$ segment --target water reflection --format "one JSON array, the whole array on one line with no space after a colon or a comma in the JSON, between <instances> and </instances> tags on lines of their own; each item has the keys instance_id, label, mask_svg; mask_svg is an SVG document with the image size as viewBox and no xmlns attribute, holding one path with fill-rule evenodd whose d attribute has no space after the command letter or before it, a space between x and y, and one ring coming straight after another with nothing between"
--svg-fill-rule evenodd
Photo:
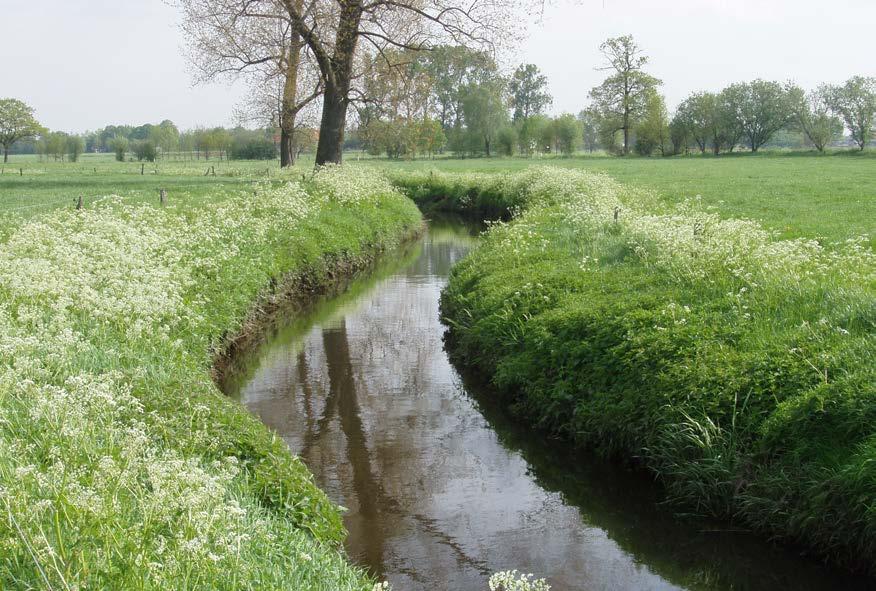
<instances>
[{"instance_id":1,"label":"water reflection","mask_svg":"<svg viewBox=\"0 0 876 591\"><path fill-rule=\"evenodd\" d=\"M303 458L331 498L349 509L345 517L349 555L398 589L484 589L488 573L513 567L547 577L556 589L823 589L865 587L864 583L842 580L822 568L746 535L702 522L680 522L659 506L656 489L645 478L585 460L509 421L481 389L454 371L442 348L443 328L438 321L438 298L450 269L472 246L474 238L464 226L434 224L419 248L394 258L371 279L355 283L347 295L322 303L302 322L281 329L246 362L247 370L227 385Z\"/></svg>"}]
</instances>

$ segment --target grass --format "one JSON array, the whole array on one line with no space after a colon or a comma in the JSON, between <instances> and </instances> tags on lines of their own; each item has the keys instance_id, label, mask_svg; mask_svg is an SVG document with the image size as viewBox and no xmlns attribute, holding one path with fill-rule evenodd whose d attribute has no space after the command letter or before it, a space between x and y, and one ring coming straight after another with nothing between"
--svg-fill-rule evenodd
<instances>
[{"instance_id":1,"label":"grass","mask_svg":"<svg viewBox=\"0 0 876 591\"><path fill-rule=\"evenodd\" d=\"M0 586L19 587L234 588L370 589L370 581L337 551L343 535L340 517L300 463L250 415L218 393L209 376L211 362L258 311L284 296L286 287L361 267L420 223L415 207L385 182L383 170L419 201L489 218L515 211L514 221L493 227L478 250L455 270L443 301L456 356L491 376L516 412L532 423L612 455L645 463L661 476L674 498L698 511L726 516L775 536L790 538L850 566L874 570L876 546L875 406L873 221L876 217L876 161L871 155L763 156L626 159L603 158L543 159L535 172L524 158L393 162L367 160L311 177L309 163L282 174L272 164L210 161L217 174L205 176L206 162L159 162L157 166L115 162L105 155L86 155L75 165L15 156L0 176L0 551ZM169 189L169 207L158 207L158 188ZM607 171L624 186L589 173ZM72 208L79 194L85 198L85 212ZM844 242L867 232L871 239Z\"/></svg>"},{"instance_id":2,"label":"grass","mask_svg":"<svg viewBox=\"0 0 876 591\"><path fill-rule=\"evenodd\" d=\"M433 169L446 172L494 172L517 171L535 165L547 165L608 174L627 185L654 193L664 204L674 204L699 195L704 205L714 207L724 218L747 218L756 220L778 233L781 238L810 237L832 241L865 234L876 236L876 150L863 153L838 153L825 156L781 153L744 154L718 157L620 158L599 156L591 157L529 159L517 158L511 159L425 160L396 162L380 161L379 165L393 170L418 171Z\"/></svg>"},{"instance_id":3,"label":"grass","mask_svg":"<svg viewBox=\"0 0 876 591\"><path fill-rule=\"evenodd\" d=\"M811 239L779 240L755 222L726 218L686 203L671 209L659 200L599 175L553 167L505 174L398 172L393 176L417 201L480 214L502 208L518 212L512 221L494 225L471 255L453 270L441 309L451 327L449 345L456 359L490 376L512 411L531 424L613 457L646 465L665 483L672 498L692 511L732 519L771 536L792 540L849 567L876 573L876 461L876 362L876 256L863 238L824 247Z\"/></svg>"},{"instance_id":4,"label":"grass","mask_svg":"<svg viewBox=\"0 0 876 591\"><path fill-rule=\"evenodd\" d=\"M101 196L116 195L131 204L156 203L160 187L168 189L170 199L183 199L190 205L209 203L218 191L238 189L269 179L282 181L310 171L313 163L304 161L299 168L286 175L281 175L276 163L260 161L221 161L213 157L208 161L160 161L156 163L116 162L111 154L84 154L78 163L42 161L33 156L11 156L8 165L0 165L0 213L13 213L28 216L47 212L57 208L68 208L74 205L79 196L83 196L86 208ZM212 174L204 175L208 169Z\"/></svg>"},{"instance_id":5,"label":"grass","mask_svg":"<svg viewBox=\"0 0 876 591\"><path fill-rule=\"evenodd\" d=\"M167 208L128 199L102 198L81 212L67 208L10 217L0 233L0 588L247 589L370 590L374 581L349 563L339 547L345 533L338 508L316 487L308 470L259 421L219 392L211 379L211 366L236 334L253 329L250 320L303 284L310 287L362 267L420 227L420 214L412 204L379 177L328 170L305 182L247 184L245 189L217 185L197 199L172 198Z\"/></svg>"}]
</instances>

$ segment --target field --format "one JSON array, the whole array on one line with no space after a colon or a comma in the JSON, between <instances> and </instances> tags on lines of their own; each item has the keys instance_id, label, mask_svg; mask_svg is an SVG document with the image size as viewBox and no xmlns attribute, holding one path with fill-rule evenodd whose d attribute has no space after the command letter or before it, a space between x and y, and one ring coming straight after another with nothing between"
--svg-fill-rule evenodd
<instances>
[{"instance_id":1,"label":"field","mask_svg":"<svg viewBox=\"0 0 876 591\"><path fill-rule=\"evenodd\" d=\"M872 247L876 238L876 152L823 155L768 153L752 156L748 154L721 157L651 158L622 159L599 156L581 156L576 158L510 159L450 159L399 161L361 159L354 154L346 155L348 164L373 166L393 170L440 170L450 172L491 172L520 170L533 165L546 165L605 173L626 184L652 191L667 205L700 196L705 206L714 207L722 217L751 218L778 232L780 238L811 237L833 241L869 234ZM211 160L146 164L146 175L140 175L140 163L115 163L109 155L85 155L79 163L38 162L35 157L13 157L0 178L0 213L13 210L25 213L45 211L54 207L69 207L81 193L87 198L114 193L131 202L152 202L158 199L158 188L164 186L191 202L208 199L217 184L228 187L242 186L265 177L266 170L272 179L280 176L274 163ZM305 157L290 175L308 173L313 163ZM216 176L203 176L209 166L215 166ZM24 167L24 177L18 176L18 167Z\"/></svg>"},{"instance_id":2,"label":"field","mask_svg":"<svg viewBox=\"0 0 876 591\"><path fill-rule=\"evenodd\" d=\"M0 516L1 587L103 587L109 580L140 589L190 586L221 579L229 588L270 587L296 572L303 588L369 589L373 581L348 565L336 547L343 534L338 514L301 465L254 419L220 395L210 380L210 366L253 312L302 281L316 282L360 267L419 228L419 212L388 180L418 201L484 217L515 211L514 220L493 226L476 252L457 267L442 301L456 358L490 376L515 412L525 421L616 458L644 464L660 476L673 498L689 509L737 520L768 535L794 540L853 568L876 569L873 383L876 324L873 239L876 222L876 159L870 155L767 155L624 160L608 158L385 161L347 157L349 165L314 175L309 161L281 174L273 163L209 161L140 163L116 163L106 156L87 155L77 164L13 157L0 176ZM158 189L168 190L168 206L158 204ZM86 211L74 211L80 195Z\"/></svg>"},{"instance_id":3,"label":"field","mask_svg":"<svg viewBox=\"0 0 876 591\"><path fill-rule=\"evenodd\" d=\"M714 207L724 217L748 218L758 220L784 238L807 237L839 240L864 234L876 235L876 153L840 153L823 156L808 154L767 153L753 156L749 154L717 157L635 158L591 157L535 159L486 159L391 162L382 161L382 165L401 170L424 170L432 168L449 172L495 172L520 170L531 165L547 165L604 173L627 185L654 191L664 203L675 203L700 195L704 205Z\"/></svg>"}]
</instances>

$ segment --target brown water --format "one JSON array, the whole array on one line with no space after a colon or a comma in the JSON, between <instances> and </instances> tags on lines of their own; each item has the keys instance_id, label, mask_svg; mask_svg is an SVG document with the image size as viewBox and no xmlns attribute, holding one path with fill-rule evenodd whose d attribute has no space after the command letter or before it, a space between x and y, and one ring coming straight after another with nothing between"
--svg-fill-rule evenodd
<instances>
[{"instance_id":1,"label":"brown water","mask_svg":"<svg viewBox=\"0 0 876 591\"><path fill-rule=\"evenodd\" d=\"M441 343L445 328L439 321L438 299L451 267L474 245L474 233L460 223L433 223L429 234L413 248L390 257L367 279L353 282L346 294L317 303L308 314L272 331L267 344L240 361L245 369L229 379L224 387L284 438L291 450L303 458L332 500L348 508L345 518L350 556L378 577L389 580L395 590L484 590L489 573L514 568L547 578L555 590L662 590L667 589L774 590L867 589L869 582L848 578L730 526L677 517L661 504L659 490L647 476L599 463L512 422L476 381L462 376L450 363Z\"/></svg>"}]
</instances>

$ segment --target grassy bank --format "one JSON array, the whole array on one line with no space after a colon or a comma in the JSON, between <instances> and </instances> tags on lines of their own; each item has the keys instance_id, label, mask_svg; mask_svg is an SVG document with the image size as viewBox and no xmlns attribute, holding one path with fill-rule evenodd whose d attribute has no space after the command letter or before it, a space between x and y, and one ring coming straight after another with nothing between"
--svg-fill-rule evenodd
<instances>
[{"instance_id":1,"label":"grassy bank","mask_svg":"<svg viewBox=\"0 0 876 591\"><path fill-rule=\"evenodd\" d=\"M217 391L209 375L212 360L246 325L254 302L268 302L288 277L308 277L315 282L329 274L362 266L380 251L391 247L420 225L419 213L411 203L376 176L329 170L304 183L271 183L214 189L202 199L172 199L165 208L111 196L94 200L86 209L7 215L0 231L0 566L0 586L5 588L244 589L371 589L369 578L350 566L339 549L344 534L339 512L313 483L309 472L259 421Z\"/></svg>"},{"instance_id":2,"label":"grassy bank","mask_svg":"<svg viewBox=\"0 0 876 591\"><path fill-rule=\"evenodd\" d=\"M754 154L652 158L583 157L567 158L555 157L540 159L513 158L400 161L382 161L379 166L393 170L411 172L427 172L432 169L457 173L487 172L492 173L517 172L535 165L604 173L626 185L651 193L663 205L674 205L699 196L704 206L713 207L721 217L754 219L783 238L811 238L841 240L867 233L871 235L871 246L876 246L876 168L876 151L860 153L839 153L823 155L766 152Z\"/></svg>"},{"instance_id":3,"label":"grassy bank","mask_svg":"<svg viewBox=\"0 0 876 591\"><path fill-rule=\"evenodd\" d=\"M519 212L513 221L494 225L477 249L454 269L441 308L451 326L451 349L460 360L490 375L515 412L525 420L610 456L641 462L660 476L674 500L697 512L727 517L772 536L793 540L848 566L876 571L876 362L876 258L866 238L820 243L807 239L779 240L758 223L724 217L690 202L670 207L657 196L622 186L604 176L552 168L500 175L405 173L395 179L417 200L477 214L503 208Z\"/></svg>"}]
</instances>

